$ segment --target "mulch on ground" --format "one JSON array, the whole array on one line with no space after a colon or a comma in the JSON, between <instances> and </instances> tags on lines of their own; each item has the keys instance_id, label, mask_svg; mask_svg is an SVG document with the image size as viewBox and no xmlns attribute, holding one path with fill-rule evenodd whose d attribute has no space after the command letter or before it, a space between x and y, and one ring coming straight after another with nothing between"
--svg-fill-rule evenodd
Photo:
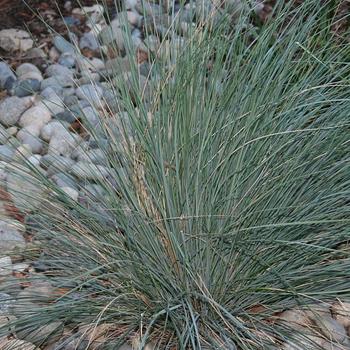
<instances>
[{"instance_id":1,"label":"mulch on ground","mask_svg":"<svg viewBox=\"0 0 350 350\"><path fill-rule=\"evenodd\" d=\"M67 0L48 0L44 1L40 0L0 0L0 29L15 28L24 28L28 26L35 26L35 24L40 22L33 10L40 12L50 10L60 12L65 15L64 3L65 4ZM94 0L72 0L71 2L73 7L80 7L80 5L87 6L92 6L98 2L112 7L114 7L115 0L104 0L100 1Z\"/></svg>"}]
</instances>

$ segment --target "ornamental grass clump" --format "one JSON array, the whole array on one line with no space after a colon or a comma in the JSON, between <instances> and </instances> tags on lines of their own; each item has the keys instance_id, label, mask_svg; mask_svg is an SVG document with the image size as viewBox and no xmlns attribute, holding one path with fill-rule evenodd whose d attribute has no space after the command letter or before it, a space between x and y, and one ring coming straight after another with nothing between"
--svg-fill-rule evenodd
<instances>
[{"instance_id":1,"label":"ornamental grass clump","mask_svg":"<svg viewBox=\"0 0 350 350\"><path fill-rule=\"evenodd\" d=\"M45 273L55 290L50 301L43 306L22 312L15 327L30 332L54 321L72 332L61 345L62 350L72 339L83 348L118 349L124 344L133 344L135 349L281 349L291 342L307 344L306 349L320 348L307 332L278 321L279 315L287 309L306 308L350 297L350 263L347 245L350 236L349 97L349 44L331 30L337 1L322 2L307 0L300 5L278 3L270 20L258 24L254 9L249 6L234 17L223 8L212 8L195 23L181 39L176 34L176 14L168 30L161 35L159 48L147 52L147 73L140 71L140 52L135 50L127 26L124 31L126 60L120 62L120 49L109 43L108 54L114 57L116 63L105 75L110 92L108 103L95 106L99 114L99 121L81 120L84 127L83 139L99 148L102 161L95 165L88 150L82 148L88 168L81 169L79 201L74 200L34 166L26 163L31 174L42 187L41 206L30 210L31 198L18 209L27 214L27 228L40 243L41 261L46 266ZM65 171L75 182L79 171L74 167ZM94 342L93 333L105 326L103 336ZM124 72L126 61L130 69ZM79 328L79 338L74 332Z\"/></svg>"}]
</instances>

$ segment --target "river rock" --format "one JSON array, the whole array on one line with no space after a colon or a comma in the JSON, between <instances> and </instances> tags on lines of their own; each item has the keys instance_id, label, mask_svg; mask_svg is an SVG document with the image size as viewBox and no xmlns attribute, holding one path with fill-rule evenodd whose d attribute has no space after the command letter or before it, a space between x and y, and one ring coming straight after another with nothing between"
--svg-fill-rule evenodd
<instances>
[{"instance_id":1,"label":"river rock","mask_svg":"<svg viewBox=\"0 0 350 350\"><path fill-rule=\"evenodd\" d=\"M51 130L51 135L49 143L48 154L55 155L60 155L65 157L69 157L75 148L77 144L81 139L79 135L71 133L67 130L61 127L58 127L59 122L56 123Z\"/></svg>"},{"instance_id":2,"label":"river rock","mask_svg":"<svg viewBox=\"0 0 350 350\"><path fill-rule=\"evenodd\" d=\"M24 249L26 245L24 238L20 232L18 227L21 227L21 225L17 225L13 223L0 220L0 256L4 256L5 251L8 254L13 251L19 250L20 251Z\"/></svg>"},{"instance_id":3,"label":"river rock","mask_svg":"<svg viewBox=\"0 0 350 350\"><path fill-rule=\"evenodd\" d=\"M68 76L73 77L74 73L68 68L60 64L54 64L52 65L51 65L46 69L45 74L49 77L64 76Z\"/></svg>"},{"instance_id":4,"label":"river rock","mask_svg":"<svg viewBox=\"0 0 350 350\"><path fill-rule=\"evenodd\" d=\"M77 155L77 159L78 161L82 161L91 162L95 164L102 165L106 164L107 161L105 153L102 150L98 149L91 149L93 150L82 151Z\"/></svg>"},{"instance_id":5,"label":"river rock","mask_svg":"<svg viewBox=\"0 0 350 350\"><path fill-rule=\"evenodd\" d=\"M350 303L344 301L344 302L339 300L334 303L331 308L331 311L334 319L341 324L346 328L350 327Z\"/></svg>"},{"instance_id":6,"label":"river rock","mask_svg":"<svg viewBox=\"0 0 350 350\"><path fill-rule=\"evenodd\" d=\"M41 92L42 102L52 115L54 115L58 113L63 112L65 109L63 101L63 99L57 94L61 91L48 86L46 89L45 89Z\"/></svg>"},{"instance_id":7,"label":"river rock","mask_svg":"<svg viewBox=\"0 0 350 350\"><path fill-rule=\"evenodd\" d=\"M72 188L76 190L77 188L77 184L75 180L70 176L62 172L59 172L54 175L53 175L51 179L56 183L58 187L68 187Z\"/></svg>"},{"instance_id":8,"label":"river rock","mask_svg":"<svg viewBox=\"0 0 350 350\"><path fill-rule=\"evenodd\" d=\"M18 97L23 97L32 95L37 92L40 91L41 84L40 80L36 79L26 79L24 80L18 80L14 85L12 88L13 94Z\"/></svg>"},{"instance_id":9,"label":"river rock","mask_svg":"<svg viewBox=\"0 0 350 350\"><path fill-rule=\"evenodd\" d=\"M105 63L101 59L93 57L89 58L83 57L79 57L77 60L77 66L78 66L81 73L86 75L91 72L97 72L103 70L105 67Z\"/></svg>"},{"instance_id":10,"label":"river rock","mask_svg":"<svg viewBox=\"0 0 350 350\"><path fill-rule=\"evenodd\" d=\"M75 86L75 82L73 77L66 75L61 75L57 76L53 76L45 79L41 82L41 89L42 91L49 87L57 89L68 87L72 87Z\"/></svg>"},{"instance_id":11,"label":"river rock","mask_svg":"<svg viewBox=\"0 0 350 350\"><path fill-rule=\"evenodd\" d=\"M285 311L280 314L279 318L279 322L283 324L287 327L291 327L294 330L299 330L303 331L306 327L310 327L311 323L311 321L307 315L304 310L298 309L291 309Z\"/></svg>"},{"instance_id":12,"label":"river rock","mask_svg":"<svg viewBox=\"0 0 350 350\"><path fill-rule=\"evenodd\" d=\"M10 295L9 294L0 292L0 316L2 316L9 315L10 313L11 306L13 305L13 297ZM1 275L1 270L0 271L0 276L6 276L10 274L12 274L12 269L13 268L7 270L11 273L9 273L6 275ZM1 269L2 259L4 258L0 258L0 269ZM8 256L8 258L10 261L11 262L11 259ZM11 268L12 266L12 262L11 264ZM1 328L1 324L0 322L0 326Z\"/></svg>"},{"instance_id":13,"label":"river rock","mask_svg":"<svg viewBox=\"0 0 350 350\"><path fill-rule=\"evenodd\" d=\"M97 51L99 48L99 44L96 37L95 37L94 33L90 31L91 32L84 33L80 39L79 43L80 49L88 48L89 49L93 51Z\"/></svg>"},{"instance_id":14,"label":"river rock","mask_svg":"<svg viewBox=\"0 0 350 350\"><path fill-rule=\"evenodd\" d=\"M12 197L15 206L22 212L26 213L31 212L42 205L45 197L43 186L38 178L31 176L28 172L28 170L24 171L21 169L14 168L7 176L7 187L8 191Z\"/></svg>"},{"instance_id":15,"label":"river rock","mask_svg":"<svg viewBox=\"0 0 350 350\"><path fill-rule=\"evenodd\" d=\"M20 118L19 123L21 127L26 128L28 132L29 132L34 136L39 136L41 130L44 125L48 123L51 119L51 115L47 108L43 105L38 105L34 106L29 109L25 112L23 114Z\"/></svg>"},{"instance_id":16,"label":"river rock","mask_svg":"<svg viewBox=\"0 0 350 350\"><path fill-rule=\"evenodd\" d=\"M11 81L12 82L16 81L16 76L11 69L9 65L5 62L0 62L0 88L2 89L7 88L6 85L6 83Z\"/></svg>"},{"instance_id":17,"label":"river rock","mask_svg":"<svg viewBox=\"0 0 350 350\"><path fill-rule=\"evenodd\" d=\"M13 270L12 261L10 257L8 256L3 256L5 257L0 257L0 277L11 275ZM0 296L0 303L1 301L1 294Z\"/></svg>"},{"instance_id":18,"label":"river rock","mask_svg":"<svg viewBox=\"0 0 350 350\"><path fill-rule=\"evenodd\" d=\"M108 176L109 172L107 168L103 166L99 165L96 165L90 162L80 161L79 161L70 170L72 174L78 178L83 179L94 180L98 180L102 181L104 178Z\"/></svg>"},{"instance_id":19,"label":"river rock","mask_svg":"<svg viewBox=\"0 0 350 350\"><path fill-rule=\"evenodd\" d=\"M328 339L333 342L341 344L344 344L348 342L348 337L345 329L344 326L339 323L334 319L328 316L320 316L318 317L316 316L312 318L313 321L320 330L324 335Z\"/></svg>"},{"instance_id":20,"label":"river rock","mask_svg":"<svg viewBox=\"0 0 350 350\"><path fill-rule=\"evenodd\" d=\"M5 145L0 145L0 161L9 161L13 158L14 154L15 153L14 148L7 144L3 144Z\"/></svg>"},{"instance_id":21,"label":"river rock","mask_svg":"<svg viewBox=\"0 0 350 350\"><path fill-rule=\"evenodd\" d=\"M42 76L40 71L34 64L30 63L24 63L20 65L19 65L16 70L16 75L17 73L18 78L26 79L29 78L40 77L41 81L42 80ZM35 73L37 74L32 77L27 75L31 73Z\"/></svg>"},{"instance_id":22,"label":"river rock","mask_svg":"<svg viewBox=\"0 0 350 350\"><path fill-rule=\"evenodd\" d=\"M96 85L87 84L81 86L77 88L76 93L76 94L80 99L87 100L93 104L99 104L101 98L103 94L103 92L102 88Z\"/></svg>"},{"instance_id":23,"label":"river rock","mask_svg":"<svg viewBox=\"0 0 350 350\"><path fill-rule=\"evenodd\" d=\"M37 154L41 153L43 148L43 144L41 140L37 137L32 135L30 132L25 129L21 129L17 134L17 139L23 144L25 144L29 145L32 152L33 153Z\"/></svg>"},{"instance_id":24,"label":"river rock","mask_svg":"<svg viewBox=\"0 0 350 350\"><path fill-rule=\"evenodd\" d=\"M75 201L78 201L79 193L76 189L66 186L62 187L61 186L61 190L72 199Z\"/></svg>"},{"instance_id":25,"label":"river rock","mask_svg":"<svg viewBox=\"0 0 350 350\"><path fill-rule=\"evenodd\" d=\"M45 141L49 142L52 136L66 133L68 132L67 128L69 127L69 123L66 123L62 121L51 121L41 129L41 138Z\"/></svg>"},{"instance_id":26,"label":"river rock","mask_svg":"<svg viewBox=\"0 0 350 350\"><path fill-rule=\"evenodd\" d=\"M64 53L70 53L74 54L76 51L76 49L74 45L69 42L61 36L55 36L53 40L53 43L55 47L59 52Z\"/></svg>"},{"instance_id":27,"label":"river rock","mask_svg":"<svg viewBox=\"0 0 350 350\"><path fill-rule=\"evenodd\" d=\"M111 45L112 47L116 46L117 50L124 51L125 47L125 42L127 34L120 28L120 24L119 21L112 21L110 25L102 29L102 30L99 34L98 38L103 45L107 45L107 46Z\"/></svg>"},{"instance_id":28,"label":"river rock","mask_svg":"<svg viewBox=\"0 0 350 350\"><path fill-rule=\"evenodd\" d=\"M46 154L42 159L41 164L46 163L46 164L50 163L47 167L47 176L51 176L59 172L67 172L75 163L75 161L68 157L66 157L54 154Z\"/></svg>"},{"instance_id":29,"label":"river rock","mask_svg":"<svg viewBox=\"0 0 350 350\"><path fill-rule=\"evenodd\" d=\"M4 29L0 31L0 47L6 51L10 52L18 50L26 51L32 48L34 43L31 38L29 33L23 30L17 29Z\"/></svg>"},{"instance_id":30,"label":"river rock","mask_svg":"<svg viewBox=\"0 0 350 350\"><path fill-rule=\"evenodd\" d=\"M11 126L16 124L20 118L23 113L33 104L33 98L29 97L20 98L16 96L12 96L4 99L0 103L0 121L3 125L7 126Z\"/></svg>"},{"instance_id":31,"label":"river rock","mask_svg":"<svg viewBox=\"0 0 350 350\"><path fill-rule=\"evenodd\" d=\"M58 63L62 66L66 67L67 68L72 68L75 66L76 60L76 56L73 54L68 52L63 54L62 54L58 60Z\"/></svg>"}]
</instances>

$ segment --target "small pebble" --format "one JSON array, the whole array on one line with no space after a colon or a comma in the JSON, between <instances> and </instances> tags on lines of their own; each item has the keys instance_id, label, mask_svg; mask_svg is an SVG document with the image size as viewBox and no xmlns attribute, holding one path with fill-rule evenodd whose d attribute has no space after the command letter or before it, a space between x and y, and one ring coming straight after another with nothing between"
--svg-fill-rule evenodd
<instances>
[{"instance_id":1,"label":"small pebble","mask_svg":"<svg viewBox=\"0 0 350 350\"><path fill-rule=\"evenodd\" d=\"M5 257L0 257L0 277L2 277L7 276L12 274L13 268L11 258L8 256L3 256ZM1 304L1 292L0 294L0 306ZM0 307L1 309L1 305ZM0 313L1 315L1 311Z\"/></svg>"},{"instance_id":2,"label":"small pebble","mask_svg":"<svg viewBox=\"0 0 350 350\"><path fill-rule=\"evenodd\" d=\"M93 51L97 51L99 48L99 44L93 32L86 32L88 33L84 33L79 42L80 49L88 48L89 49Z\"/></svg>"},{"instance_id":3,"label":"small pebble","mask_svg":"<svg viewBox=\"0 0 350 350\"><path fill-rule=\"evenodd\" d=\"M76 60L75 55L74 55L70 53L65 53L61 55L58 61L59 64L65 67L69 68L73 68L75 65Z\"/></svg>"},{"instance_id":4,"label":"small pebble","mask_svg":"<svg viewBox=\"0 0 350 350\"><path fill-rule=\"evenodd\" d=\"M14 97L10 97L3 99L0 103L0 121L3 125L7 126L11 126L16 124L20 118L23 113L32 105L33 102L31 97L20 98L16 96L12 96Z\"/></svg>"},{"instance_id":5,"label":"small pebble","mask_svg":"<svg viewBox=\"0 0 350 350\"><path fill-rule=\"evenodd\" d=\"M77 88L76 93L76 94L80 99L87 100L91 102L98 103L103 95L103 91L101 87L100 87L96 85L86 84Z\"/></svg>"},{"instance_id":6,"label":"small pebble","mask_svg":"<svg viewBox=\"0 0 350 350\"><path fill-rule=\"evenodd\" d=\"M8 64L4 62L0 62L0 88L4 90L6 82L14 81L17 79L15 74L13 72ZM7 89L7 87L5 88Z\"/></svg>"},{"instance_id":7,"label":"small pebble","mask_svg":"<svg viewBox=\"0 0 350 350\"><path fill-rule=\"evenodd\" d=\"M70 187L64 186L66 187L62 187L61 190L65 192L69 197L75 201L77 201L79 196L79 192L75 189Z\"/></svg>"},{"instance_id":8,"label":"small pebble","mask_svg":"<svg viewBox=\"0 0 350 350\"><path fill-rule=\"evenodd\" d=\"M73 44L72 44L65 39L61 36L55 36L53 40L53 43L56 48L59 52L64 53L68 52L74 54L76 51L76 49Z\"/></svg>"},{"instance_id":9,"label":"small pebble","mask_svg":"<svg viewBox=\"0 0 350 350\"><path fill-rule=\"evenodd\" d=\"M24 80L21 80L17 82L13 88L13 94L17 96L18 97L24 97L32 95L36 92L40 91L41 84L39 80L35 79L28 79Z\"/></svg>"}]
</instances>

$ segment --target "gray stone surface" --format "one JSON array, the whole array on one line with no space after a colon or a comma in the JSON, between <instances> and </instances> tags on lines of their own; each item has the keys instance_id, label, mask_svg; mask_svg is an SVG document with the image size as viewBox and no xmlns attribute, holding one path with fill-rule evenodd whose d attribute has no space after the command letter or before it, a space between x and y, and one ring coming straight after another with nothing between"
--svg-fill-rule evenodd
<instances>
[{"instance_id":1,"label":"gray stone surface","mask_svg":"<svg viewBox=\"0 0 350 350\"><path fill-rule=\"evenodd\" d=\"M9 65L5 62L0 62L0 87L1 89L5 88L5 85L8 80L8 79L12 79L14 81L17 79L16 76L11 69Z\"/></svg>"},{"instance_id":2,"label":"gray stone surface","mask_svg":"<svg viewBox=\"0 0 350 350\"><path fill-rule=\"evenodd\" d=\"M0 221L0 255L1 257L4 253L8 254L12 251L20 250L19 251L24 249L26 244L24 239L22 235L14 223L4 222L6 221Z\"/></svg>"},{"instance_id":3,"label":"gray stone surface","mask_svg":"<svg viewBox=\"0 0 350 350\"><path fill-rule=\"evenodd\" d=\"M34 43L31 38L29 33L23 30L12 28L8 29L4 29L0 31L0 47L6 51L11 52L19 50L26 51L32 48Z\"/></svg>"},{"instance_id":4,"label":"gray stone surface","mask_svg":"<svg viewBox=\"0 0 350 350\"><path fill-rule=\"evenodd\" d=\"M86 32L88 33L84 33L80 39L79 43L80 49L89 48L90 50L97 51L99 48L99 44L96 37L95 36L92 32Z\"/></svg>"},{"instance_id":5,"label":"gray stone surface","mask_svg":"<svg viewBox=\"0 0 350 350\"><path fill-rule=\"evenodd\" d=\"M14 301L12 296L6 293L0 292L0 316L2 316L9 315L11 307ZM0 326L1 328L1 323ZM1 262L1 258L0 260Z\"/></svg>"},{"instance_id":6,"label":"gray stone surface","mask_svg":"<svg viewBox=\"0 0 350 350\"><path fill-rule=\"evenodd\" d=\"M12 96L4 99L0 103L0 121L3 125L7 126L11 126L16 124L20 118L21 115L31 106L33 102L30 97L20 98L16 96Z\"/></svg>"},{"instance_id":7,"label":"gray stone surface","mask_svg":"<svg viewBox=\"0 0 350 350\"><path fill-rule=\"evenodd\" d=\"M67 40L60 36L55 36L53 40L54 45L57 50L62 53L75 53L76 51L75 47L69 42Z\"/></svg>"}]
</instances>

